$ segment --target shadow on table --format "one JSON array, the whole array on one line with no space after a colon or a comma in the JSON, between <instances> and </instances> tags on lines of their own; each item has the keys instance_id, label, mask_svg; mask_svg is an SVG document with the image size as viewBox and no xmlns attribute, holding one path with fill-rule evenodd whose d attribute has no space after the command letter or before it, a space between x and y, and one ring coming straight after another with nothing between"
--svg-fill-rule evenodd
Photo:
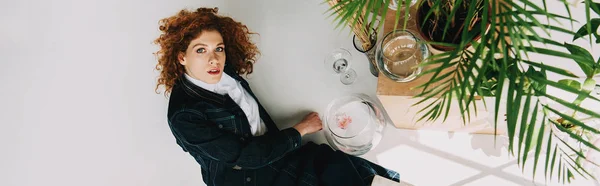
<instances>
[{"instance_id":1,"label":"shadow on table","mask_svg":"<svg viewBox=\"0 0 600 186\"><path fill-rule=\"evenodd\" d=\"M509 142L507 138L503 136L485 135L472 135L471 138L471 145L472 149L476 150L480 149L488 156L500 157L502 154L502 152L507 150L508 144Z\"/></svg>"},{"instance_id":2,"label":"shadow on table","mask_svg":"<svg viewBox=\"0 0 600 186\"><path fill-rule=\"evenodd\" d=\"M378 146L370 152L361 157L371 160L375 160L378 164L376 156L396 147L403 146L408 146L428 154L433 155L446 160L452 162L477 170L478 173L448 185L458 186L471 183L489 176L494 176L507 181L520 185L545 185L545 184L533 181L527 178L509 173L504 171L504 169L516 165L516 160L511 161L495 166L486 165L467 158L426 145L419 142L420 138L419 131L398 129L392 127L387 129L384 138ZM506 151L508 144L506 137L498 136L494 139L494 135L483 135L478 134L474 135L470 135L471 148L475 150L480 150L488 156L498 157L502 157L502 151ZM448 134L448 143L452 143L452 139L456 137L454 134ZM407 182L406 185L413 185ZM386 139L386 135L390 135L394 137L388 136ZM418 159L414 161L423 161Z\"/></svg>"}]
</instances>

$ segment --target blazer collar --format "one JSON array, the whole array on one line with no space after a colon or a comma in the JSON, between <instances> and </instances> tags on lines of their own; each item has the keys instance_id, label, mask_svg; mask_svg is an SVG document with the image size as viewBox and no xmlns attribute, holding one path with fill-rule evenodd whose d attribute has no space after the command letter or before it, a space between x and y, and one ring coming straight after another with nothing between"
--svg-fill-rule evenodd
<instances>
[{"instance_id":1,"label":"blazer collar","mask_svg":"<svg viewBox=\"0 0 600 186\"><path fill-rule=\"evenodd\" d=\"M228 95L221 95L205 89L198 86L189 80L183 75L178 78L181 83L183 88L187 94L195 98L207 101L218 106L224 106L230 103L234 103ZM230 66L232 65L227 65L224 69L224 73L225 73L233 78L237 81L244 82L241 76L239 76ZM242 87L247 88L246 85Z\"/></svg>"},{"instance_id":2,"label":"blazer collar","mask_svg":"<svg viewBox=\"0 0 600 186\"><path fill-rule=\"evenodd\" d=\"M204 100L210 103L220 107L230 106L236 106L236 103L227 95L222 95L209 91L198 86L193 83L183 76L182 75L179 79L182 89L190 96L196 99ZM226 73L236 80L241 82L243 88L250 93L250 94L256 101L259 107L259 113L261 118L265 123L268 129L268 133L275 131L279 131L275 124L262 106L259 101L252 92L247 82L232 69L225 66L224 72Z\"/></svg>"}]
</instances>

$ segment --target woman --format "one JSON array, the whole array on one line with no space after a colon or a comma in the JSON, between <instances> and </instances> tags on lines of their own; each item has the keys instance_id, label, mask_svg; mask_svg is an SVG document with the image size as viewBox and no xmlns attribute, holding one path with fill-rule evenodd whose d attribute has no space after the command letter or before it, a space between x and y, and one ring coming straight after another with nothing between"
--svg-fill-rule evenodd
<instances>
[{"instance_id":1,"label":"woman","mask_svg":"<svg viewBox=\"0 0 600 186\"><path fill-rule=\"evenodd\" d=\"M157 69L160 73L157 88L165 86L165 94L170 94L168 113L169 125L177 143L201 165L203 180L208 185L286 185L369 185L376 174L395 181L399 181L399 175L366 160L345 154L340 151L333 151L328 145L317 145L310 142L301 147L302 136L321 130L322 124L317 113L310 113L302 121L291 128L279 130L252 92L247 82L239 75L252 73L253 64L259 53L257 47L249 40L250 33L246 26L227 17L217 15L217 9L200 8L195 11L182 10L177 14L159 21L162 34L154 41L159 45Z\"/></svg>"}]
</instances>

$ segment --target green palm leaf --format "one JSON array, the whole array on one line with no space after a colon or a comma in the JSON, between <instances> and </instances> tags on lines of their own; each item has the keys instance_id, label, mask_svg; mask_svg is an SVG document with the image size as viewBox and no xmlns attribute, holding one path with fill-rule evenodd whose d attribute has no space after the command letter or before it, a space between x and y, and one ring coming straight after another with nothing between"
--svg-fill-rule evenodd
<instances>
[{"instance_id":1,"label":"green palm leaf","mask_svg":"<svg viewBox=\"0 0 600 186\"><path fill-rule=\"evenodd\" d=\"M526 131L527 133L525 137L525 145L523 154L519 153L522 157L522 164L525 165L529 152L533 138L533 133L535 129L536 126L535 117L537 113L535 110L531 119L532 121L528 123ZM521 125L526 125L529 107L531 96L532 95L527 95L526 102L524 106L526 108L524 108L521 120ZM519 152L521 149L521 144L524 142L519 139ZM523 172L524 170L524 165L522 168ZM516 97L520 99L522 98L520 97ZM523 132L525 131L520 131Z\"/></svg>"},{"instance_id":2,"label":"green palm leaf","mask_svg":"<svg viewBox=\"0 0 600 186\"><path fill-rule=\"evenodd\" d=\"M551 158L550 154L552 153L552 148L553 142L552 140L553 134L551 129L549 132L546 150L545 163L544 169L545 168L544 174L547 179L550 175L549 174L549 163ZM545 128L546 125L545 120L542 120L542 124ZM543 140L538 140L541 141ZM555 153L554 154L555 156Z\"/></svg>"},{"instance_id":3,"label":"green palm leaf","mask_svg":"<svg viewBox=\"0 0 600 186\"><path fill-rule=\"evenodd\" d=\"M535 150L534 161L533 172L535 173L537 168L537 163L538 163L542 148L543 144L543 140L545 129L545 118L542 118L541 122L541 126L539 127L539 131L536 133L538 134L534 141L536 142L535 145ZM539 103L535 106L534 110L534 114L531 119L532 119L531 123L537 122L534 120L537 119L537 107ZM550 141L551 136L549 136L548 143L552 142ZM534 175L533 179L535 180L535 174ZM549 159L547 156L546 159Z\"/></svg>"}]
</instances>

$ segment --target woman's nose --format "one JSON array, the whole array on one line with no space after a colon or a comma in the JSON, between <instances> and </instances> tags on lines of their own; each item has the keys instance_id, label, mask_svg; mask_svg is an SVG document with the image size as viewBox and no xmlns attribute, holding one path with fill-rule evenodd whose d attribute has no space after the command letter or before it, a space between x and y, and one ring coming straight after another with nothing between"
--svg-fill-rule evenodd
<instances>
[{"instance_id":1,"label":"woman's nose","mask_svg":"<svg viewBox=\"0 0 600 186\"><path fill-rule=\"evenodd\" d=\"M218 64L217 55L213 52L212 52L208 55L210 55L209 58L209 64L212 65L216 65Z\"/></svg>"}]
</instances>

